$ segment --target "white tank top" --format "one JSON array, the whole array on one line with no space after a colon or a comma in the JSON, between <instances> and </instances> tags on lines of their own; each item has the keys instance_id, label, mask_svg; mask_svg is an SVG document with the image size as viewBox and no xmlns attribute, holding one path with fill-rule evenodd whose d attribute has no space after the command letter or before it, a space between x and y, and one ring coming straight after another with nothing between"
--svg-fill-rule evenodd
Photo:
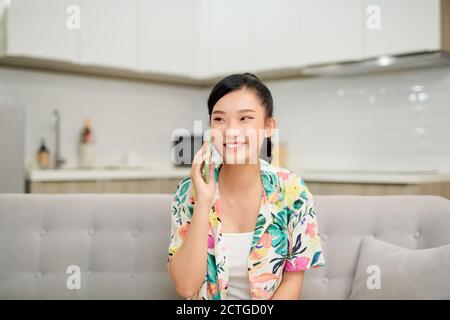
<instances>
[{"instance_id":1,"label":"white tank top","mask_svg":"<svg viewBox=\"0 0 450 320\"><path fill-rule=\"evenodd\" d=\"M226 299L229 300L251 300L248 272L248 257L251 247L254 232L247 232L243 233L222 233L223 240L226 246L226 256L228 260L229 272L229 276L228 289Z\"/></svg>"}]
</instances>

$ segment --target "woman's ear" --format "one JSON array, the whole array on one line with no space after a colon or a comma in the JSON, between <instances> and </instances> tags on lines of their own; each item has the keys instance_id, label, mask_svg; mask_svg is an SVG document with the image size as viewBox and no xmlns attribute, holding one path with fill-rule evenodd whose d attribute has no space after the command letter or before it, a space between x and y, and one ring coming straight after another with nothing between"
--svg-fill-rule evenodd
<instances>
[{"instance_id":1,"label":"woman's ear","mask_svg":"<svg viewBox=\"0 0 450 320\"><path fill-rule=\"evenodd\" d=\"M266 119L265 132L265 138L268 138L272 136L273 135L273 131L276 127L276 121L274 117L272 117L267 120Z\"/></svg>"}]
</instances>

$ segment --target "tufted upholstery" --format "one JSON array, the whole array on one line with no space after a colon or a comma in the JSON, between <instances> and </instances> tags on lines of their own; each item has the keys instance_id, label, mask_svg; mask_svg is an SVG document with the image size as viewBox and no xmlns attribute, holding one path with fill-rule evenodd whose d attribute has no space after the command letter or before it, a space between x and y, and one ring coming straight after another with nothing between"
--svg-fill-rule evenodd
<instances>
[{"instance_id":1,"label":"tufted upholstery","mask_svg":"<svg viewBox=\"0 0 450 320\"><path fill-rule=\"evenodd\" d=\"M167 299L178 298L166 270L166 262L170 231L170 194L131 195L127 194L95 194L37 195L8 194L0 196L0 299L26 298L39 299ZM366 235L373 235L381 240L412 249L430 248L450 243L450 201L439 197L425 196L366 197L362 196L316 196L315 200L320 233L327 266L306 272L302 299L345 299L349 297L361 240ZM66 270L69 265L78 265L81 270L81 289L69 290L66 286L67 275Z\"/></svg>"}]
</instances>

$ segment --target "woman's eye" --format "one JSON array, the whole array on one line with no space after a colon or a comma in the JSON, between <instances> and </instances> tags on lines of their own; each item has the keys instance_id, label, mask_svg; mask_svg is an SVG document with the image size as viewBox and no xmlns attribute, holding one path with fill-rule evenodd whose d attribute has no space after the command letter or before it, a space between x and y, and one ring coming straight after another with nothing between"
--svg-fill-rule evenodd
<instances>
[{"instance_id":1,"label":"woman's eye","mask_svg":"<svg viewBox=\"0 0 450 320\"><path fill-rule=\"evenodd\" d=\"M248 119L252 119L254 118L249 116L245 116L241 118L241 120L244 119L244 120Z\"/></svg>"},{"instance_id":2,"label":"woman's eye","mask_svg":"<svg viewBox=\"0 0 450 320\"><path fill-rule=\"evenodd\" d=\"M222 121L223 119L219 117L215 118L212 119L215 121Z\"/></svg>"}]
</instances>

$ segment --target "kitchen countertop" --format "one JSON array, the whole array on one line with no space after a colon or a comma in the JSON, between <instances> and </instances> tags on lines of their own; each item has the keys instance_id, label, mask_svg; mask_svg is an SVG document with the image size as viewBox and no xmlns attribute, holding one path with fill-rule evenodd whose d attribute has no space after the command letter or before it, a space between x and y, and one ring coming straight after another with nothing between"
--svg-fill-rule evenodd
<instances>
[{"instance_id":1,"label":"kitchen countertop","mask_svg":"<svg viewBox=\"0 0 450 320\"><path fill-rule=\"evenodd\" d=\"M133 180L183 178L190 174L190 167L148 166L150 167L111 167L88 169L67 168L56 170L52 169L46 170L29 170L27 174L27 179L32 182L82 181L103 180ZM367 171L321 170L292 170L301 176L306 182L337 183L355 183L388 184L414 184L450 182L450 173L441 173L433 171L411 171L399 172Z\"/></svg>"},{"instance_id":2,"label":"kitchen countertop","mask_svg":"<svg viewBox=\"0 0 450 320\"><path fill-rule=\"evenodd\" d=\"M190 173L190 167L156 167L139 167L135 168L131 167L104 168L82 169L72 168L36 170L29 170L27 173L27 180L33 182L51 182L74 181L110 180L133 180L156 179L182 178L188 176Z\"/></svg>"}]
</instances>

